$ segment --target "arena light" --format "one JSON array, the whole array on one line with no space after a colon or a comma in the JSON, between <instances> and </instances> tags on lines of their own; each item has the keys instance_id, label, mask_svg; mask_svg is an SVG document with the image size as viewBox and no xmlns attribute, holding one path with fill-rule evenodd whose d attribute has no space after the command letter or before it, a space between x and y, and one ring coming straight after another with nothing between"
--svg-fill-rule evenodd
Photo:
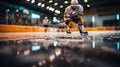
<instances>
[{"instance_id":1,"label":"arena light","mask_svg":"<svg viewBox=\"0 0 120 67\"><path fill-rule=\"evenodd\" d=\"M32 13L31 16L33 18L40 18L40 15Z\"/></svg>"},{"instance_id":2,"label":"arena light","mask_svg":"<svg viewBox=\"0 0 120 67\"><path fill-rule=\"evenodd\" d=\"M59 10L55 10L55 13L60 14L60 11Z\"/></svg>"},{"instance_id":3,"label":"arena light","mask_svg":"<svg viewBox=\"0 0 120 67\"><path fill-rule=\"evenodd\" d=\"M120 48L120 43L118 41L117 43L117 50L119 50Z\"/></svg>"},{"instance_id":4,"label":"arena light","mask_svg":"<svg viewBox=\"0 0 120 67\"><path fill-rule=\"evenodd\" d=\"M53 1L54 0L49 0L49 3L52 3Z\"/></svg>"},{"instance_id":5,"label":"arena light","mask_svg":"<svg viewBox=\"0 0 120 67\"><path fill-rule=\"evenodd\" d=\"M60 5L60 8L63 8L63 5Z\"/></svg>"},{"instance_id":6,"label":"arena light","mask_svg":"<svg viewBox=\"0 0 120 67\"><path fill-rule=\"evenodd\" d=\"M88 7L90 7L89 3L87 6Z\"/></svg>"},{"instance_id":7,"label":"arena light","mask_svg":"<svg viewBox=\"0 0 120 67\"><path fill-rule=\"evenodd\" d=\"M60 14L60 11L57 11L58 14Z\"/></svg>"},{"instance_id":8,"label":"arena light","mask_svg":"<svg viewBox=\"0 0 120 67\"><path fill-rule=\"evenodd\" d=\"M57 11L59 10L55 10L55 13L59 12Z\"/></svg>"},{"instance_id":9,"label":"arena light","mask_svg":"<svg viewBox=\"0 0 120 67\"><path fill-rule=\"evenodd\" d=\"M117 15L117 20L119 20L120 19L120 15L118 13Z\"/></svg>"},{"instance_id":10,"label":"arena light","mask_svg":"<svg viewBox=\"0 0 120 67\"><path fill-rule=\"evenodd\" d=\"M35 3L35 0L32 0L31 3Z\"/></svg>"},{"instance_id":11,"label":"arena light","mask_svg":"<svg viewBox=\"0 0 120 67\"><path fill-rule=\"evenodd\" d=\"M65 4L68 4L68 1L64 1Z\"/></svg>"},{"instance_id":12,"label":"arena light","mask_svg":"<svg viewBox=\"0 0 120 67\"><path fill-rule=\"evenodd\" d=\"M93 15L92 17L92 21L94 24L95 20L95 17Z\"/></svg>"},{"instance_id":13,"label":"arena light","mask_svg":"<svg viewBox=\"0 0 120 67\"><path fill-rule=\"evenodd\" d=\"M57 6L58 4L59 3L54 3L54 6Z\"/></svg>"},{"instance_id":14,"label":"arena light","mask_svg":"<svg viewBox=\"0 0 120 67\"><path fill-rule=\"evenodd\" d=\"M52 7L49 7L50 12L52 9Z\"/></svg>"},{"instance_id":15,"label":"arena light","mask_svg":"<svg viewBox=\"0 0 120 67\"><path fill-rule=\"evenodd\" d=\"M42 4L41 7L45 7L45 4Z\"/></svg>"},{"instance_id":16,"label":"arena light","mask_svg":"<svg viewBox=\"0 0 120 67\"><path fill-rule=\"evenodd\" d=\"M16 12L19 12L18 8L17 10L16 8Z\"/></svg>"},{"instance_id":17,"label":"arena light","mask_svg":"<svg viewBox=\"0 0 120 67\"><path fill-rule=\"evenodd\" d=\"M49 9L51 7L47 6L46 9Z\"/></svg>"},{"instance_id":18,"label":"arena light","mask_svg":"<svg viewBox=\"0 0 120 67\"><path fill-rule=\"evenodd\" d=\"M84 0L84 2L88 2L88 0Z\"/></svg>"},{"instance_id":19,"label":"arena light","mask_svg":"<svg viewBox=\"0 0 120 67\"><path fill-rule=\"evenodd\" d=\"M56 9L52 8L51 11L54 11Z\"/></svg>"},{"instance_id":20,"label":"arena light","mask_svg":"<svg viewBox=\"0 0 120 67\"><path fill-rule=\"evenodd\" d=\"M25 0L29 2L31 0Z\"/></svg>"},{"instance_id":21,"label":"arena light","mask_svg":"<svg viewBox=\"0 0 120 67\"><path fill-rule=\"evenodd\" d=\"M42 4L39 2L38 5L39 6Z\"/></svg>"},{"instance_id":22,"label":"arena light","mask_svg":"<svg viewBox=\"0 0 120 67\"><path fill-rule=\"evenodd\" d=\"M52 11L56 10L54 8L50 7L49 6L48 10Z\"/></svg>"}]
</instances>

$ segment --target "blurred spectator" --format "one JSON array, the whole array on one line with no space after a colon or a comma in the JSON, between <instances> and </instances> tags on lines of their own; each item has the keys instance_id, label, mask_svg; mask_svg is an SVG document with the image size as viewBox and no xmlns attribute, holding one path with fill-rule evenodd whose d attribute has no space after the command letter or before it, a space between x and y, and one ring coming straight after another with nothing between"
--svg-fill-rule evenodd
<instances>
[{"instance_id":1,"label":"blurred spectator","mask_svg":"<svg viewBox=\"0 0 120 67\"><path fill-rule=\"evenodd\" d=\"M47 32L49 25L51 24L48 18L46 16L43 20L43 22L42 22L45 29L44 28L44 32Z\"/></svg>"}]
</instances>

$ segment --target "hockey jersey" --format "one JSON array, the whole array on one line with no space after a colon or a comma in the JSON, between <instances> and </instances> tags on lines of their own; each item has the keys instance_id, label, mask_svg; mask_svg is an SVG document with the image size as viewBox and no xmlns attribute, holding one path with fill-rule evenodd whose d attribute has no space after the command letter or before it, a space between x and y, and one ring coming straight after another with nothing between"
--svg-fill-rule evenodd
<instances>
[{"instance_id":1,"label":"hockey jersey","mask_svg":"<svg viewBox=\"0 0 120 67\"><path fill-rule=\"evenodd\" d=\"M83 6L79 4L76 8L77 9L74 9L70 6L69 6L65 9L64 16L64 20L69 20L71 16L75 15L79 15L83 14Z\"/></svg>"}]
</instances>

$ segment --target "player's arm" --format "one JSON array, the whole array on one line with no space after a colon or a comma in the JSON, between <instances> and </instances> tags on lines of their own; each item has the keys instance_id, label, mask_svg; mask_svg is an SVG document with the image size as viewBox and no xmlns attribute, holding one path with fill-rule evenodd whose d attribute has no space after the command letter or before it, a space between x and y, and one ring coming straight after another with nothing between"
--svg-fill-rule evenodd
<instances>
[{"instance_id":1,"label":"player's arm","mask_svg":"<svg viewBox=\"0 0 120 67\"><path fill-rule=\"evenodd\" d=\"M71 18L69 14L68 15L69 11L69 7L68 6L65 10L64 14L64 18L65 24L67 24L68 25L70 21L70 17Z\"/></svg>"},{"instance_id":2,"label":"player's arm","mask_svg":"<svg viewBox=\"0 0 120 67\"><path fill-rule=\"evenodd\" d=\"M66 7L64 14L64 19L69 18L71 17L68 15L68 13L69 9L67 8Z\"/></svg>"},{"instance_id":3,"label":"player's arm","mask_svg":"<svg viewBox=\"0 0 120 67\"><path fill-rule=\"evenodd\" d=\"M70 16L68 16L65 12L64 14L64 18L70 18Z\"/></svg>"},{"instance_id":4,"label":"player's arm","mask_svg":"<svg viewBox=\"0 0 120 67\"><path fill-rule=\"evenodd\" d=\"M84 9L82 5L79 5L78 15L81 16L85 15L84 14L83 11Z\"/></svg>"}]
</instances>

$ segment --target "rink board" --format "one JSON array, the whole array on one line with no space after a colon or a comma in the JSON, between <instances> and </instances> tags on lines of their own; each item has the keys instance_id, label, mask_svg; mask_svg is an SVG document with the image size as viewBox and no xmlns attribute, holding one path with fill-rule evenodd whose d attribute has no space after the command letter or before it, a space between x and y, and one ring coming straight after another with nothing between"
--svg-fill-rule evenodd
<instances>
[{"instance_id":1,"label":"rink board","mask_svg":"<svg viewBox=\"0 0 120 67\"><path fill-rule=\"evenodd\" d=\"M44 27L34 26L24 26L10 25L0 25L0 32L44 32ZM87 27L86 26L85 31L115 31L118 30L116 31L120 30L120 27L93 27L89 28ZM48 28L47 32L57 32L58 28ZM74 32L78 32L79 31L78 28L72 28L71 31ZM66 29L63 30L66 31Z\"/></svg>"}]
</instances>

